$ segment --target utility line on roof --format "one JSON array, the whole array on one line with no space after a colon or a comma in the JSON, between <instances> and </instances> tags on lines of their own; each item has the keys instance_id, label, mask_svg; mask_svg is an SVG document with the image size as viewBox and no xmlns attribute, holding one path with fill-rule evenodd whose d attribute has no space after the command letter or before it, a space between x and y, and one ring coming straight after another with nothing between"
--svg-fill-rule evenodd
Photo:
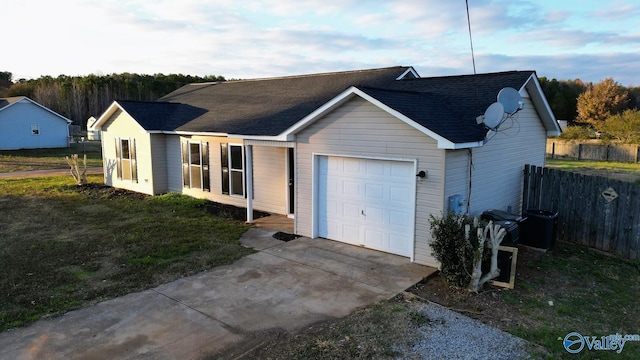
<instances>
[{"instance_id":1,"label":"utility line on roof","mask_svg":"<svg viewBox=\"0 0 640 360\"><path fill-rule=\"evenodd\" d=\"M470 23L469 6L468 0L466 0L466 10L468 26L468 30L470 43L471 52L473 67L474 75L476 75L476 68L475 61L473 44L472 37L471 27Z\"/></svg>"}]
</instances>

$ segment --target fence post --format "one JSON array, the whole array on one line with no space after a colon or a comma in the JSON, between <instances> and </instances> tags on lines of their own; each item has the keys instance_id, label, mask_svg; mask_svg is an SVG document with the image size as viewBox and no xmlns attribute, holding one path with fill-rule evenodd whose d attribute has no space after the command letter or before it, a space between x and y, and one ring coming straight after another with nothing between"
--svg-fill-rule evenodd
<instances>
[{"instance_id":1,"label":"fence post","mask_svg":"<svg viewBox=\"0 0 640 360\"><path fill-rule=\"evenodd\" d=\"M578 160L581 160L582 144L581 142L579 145L578 143Z\"/></svg>"},{"instance_id":2,"label":"fence post","mask_svg":"<svg viewBox=\"0 0 640 360\"><path fill-rule=\"evenodd\" d=\"M556 143L554 141L552 144L552 157L550 158L554 159L556 158L555 155L555 147Z\"/></svg>"}]
</instances>

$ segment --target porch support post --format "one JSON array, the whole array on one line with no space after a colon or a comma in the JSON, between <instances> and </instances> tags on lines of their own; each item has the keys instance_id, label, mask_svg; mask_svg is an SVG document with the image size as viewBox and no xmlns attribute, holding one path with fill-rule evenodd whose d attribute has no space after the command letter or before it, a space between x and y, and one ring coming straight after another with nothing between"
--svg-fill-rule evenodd
<instances>
[{"instance_id":1,"label":"porch support post","mask_svg":"<svg viewBox=\"0 0 640 360\"><path fill-rule=\"evenodd\" d=\"M254 222L253 215L253 179L252 170L253 166L252 153L252 145L245 145L246 171L245 169L246 184L247 214L247 218L246 222L250 224Z\"/></svg>"}]
</instances>

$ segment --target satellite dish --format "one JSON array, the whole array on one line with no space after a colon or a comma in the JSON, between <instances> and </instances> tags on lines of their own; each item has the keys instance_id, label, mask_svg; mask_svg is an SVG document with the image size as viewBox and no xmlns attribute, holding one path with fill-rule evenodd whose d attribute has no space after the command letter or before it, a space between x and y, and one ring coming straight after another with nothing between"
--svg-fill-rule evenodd
<instances>
[{"instance_id":1,"label":"satellite dish","mask_svg":"<svg viewBox=\"0 0 640 360\"><path fill-rule=\"evenodd\" d=\"M500 102L495 102L488 107L484 114L483 124L489 128L494 130L501 124L505 114L504 106Z\"/></svg>"},{"instance_id":2,"label":"satellite dish","mask_svg":"<svg viewBox=\"0 0 640 360\"><path fill-rule=\"evenodd\" d=\"M516 89L509 87L505 87L499 91L497 97L497 101L503 105L504 111L508 114L513 114L521 109L521 97L519 93Z\"/></svg>"}]
</instances>

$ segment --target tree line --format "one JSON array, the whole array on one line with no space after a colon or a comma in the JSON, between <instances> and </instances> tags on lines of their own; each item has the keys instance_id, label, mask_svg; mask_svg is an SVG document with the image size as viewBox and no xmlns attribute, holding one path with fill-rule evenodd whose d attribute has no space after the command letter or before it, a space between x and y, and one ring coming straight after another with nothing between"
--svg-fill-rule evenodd
<instances>
[{"instance_id":1,"label":"tree line","mask_svg":"<svg viewBox=\"0 0 640 360\"><path fill-rule=\"evenodd\" d=\"M595 84L591 82L585 82L579 79L571 80L558 80L554 78L550 79L543 76L539 78L541 87L557 119L570 121L568 123L580 123L582 119L578 115L578 98L585 93L589 91L593 91L594 87L615 89L616 92L627 93L627 98L623 105L623 109L636 109L640 108L640 86L634 87L625 87L616 82L612 77ZM599 84L605 84L600 86L595 86ZM598 101L603 99L593 99Z\"/></svg>"},{"instance_id":2,"label":"tree line","mask_svg":"<svg viewBox=\"0 0 640 360\"><path fill-rule=\"evenodd\" d=\"M153 101L189 83L214 82L226 81L225 77L211 75L203 77L179 74L165 74L144 75L132 73L127 73L103 75L73 76L59 75L58 77L44 76L29 80L21 79L14 82L10 72L0 72L0 97L25 96L62 115L72 120L74 125L80 125L85 128L87 119L92 116L99 117L114 100Z\"/></svg>"},{"instance_id":3,"label":"tree line","mask_svg":"<svg viewBox=\"0 0 640 360\"><path fill-rule=\"evenodd\" d=\"M11 72L0 71L0 97L26 96L70 119L77 125L86 126L86 120L91 116L100 116L114 100L153 101L189 83L227 81L223 76L196 76L177 74L163 74L145 75L126 73L105 75L71 76L61 75L57 77L45 76L35 79L13 81ZM640 131L635 124L640 117L640 87L625 87L609 78L595 84L578 79L566 80L549 79L543 76L539 78L541 87L557 119L568 120L570 125L580 125L569 130L564 137L575 138L593 137L595 133L603 133L613 139L623 141L640 138ZM616 122L606 120L615 118Z\"/></svg>"},{"instance_id":4,"label":"tree line","mask_svg":"<svg viewBox=\"0 0 640 360\"><path fill-rule=\"evenodd\" d=\"M569 127L562 133L561 138L576 140L581 140L597 138L605 141L625 143L640 144L640 87L624 87L612 78L608 78L596 83L586 83L578 79L574 80L559 80L540 77L540 84L557 119L568 120Z\"/></svg>"}]
</instances>

